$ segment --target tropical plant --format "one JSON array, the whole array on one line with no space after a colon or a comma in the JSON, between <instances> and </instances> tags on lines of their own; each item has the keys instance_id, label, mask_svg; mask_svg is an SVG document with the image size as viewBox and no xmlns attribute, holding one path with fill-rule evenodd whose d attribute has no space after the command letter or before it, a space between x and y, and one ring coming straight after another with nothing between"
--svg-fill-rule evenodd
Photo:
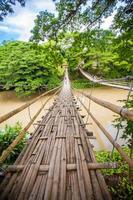
<instances>
[{"instance_id":1,"label":"tropical plant","mask_svg":"<svg viewBox=\"0 0 133 200\"><path fill-rule=\"evenodd\" d=\"M10 145L20 132L22 129L22 127L20 123L18 122L13 126L7 125L3 128L0 129L0 156L4 150ZM14 162L24 147L28 138L28 133L26 133L25 137L20 141L12 151L5 162L6 164L10 164L14 163Z\"/></svg>"},{"instance_id":2,"label":"tropical plant","mask_svg":"<svg viewBox=\"0 0 133 200\"><path fill-rule=\"evenodd\" d=\"M128 165L124 162L123 161L120 155L116 150L114 151L112 159L110 157L110 151L106 151L103 150L95 152L95 154L97 161L101 163L110 162L110 158L112 162L117 162L118 164L118 168L114 169L107 169L101 170L102 174L103 174L108 185L110 191L112 195L112 199L117 200L131 200L132 198L133 191L133 187L132 183L128 180ZM123 149L129 156L130 152L130 149L126 147L124 147Z\"/></svg>"},{"instance_id":3,"label":"tropical plant","mask_svg":"<svg viewBox=\"0 0 133 200\"><path fill-rule=\"evenodd\" d=\"M41 86L47 86L51 88L54 87L60 83L60 73L58 69L58 68L62 63L62 55L60 54L60 50L59 46L56 45L54 41L50 41L46 43L43 45L37 45L33 43L29 42L21 42L18 41L14 42L7 42L1 45L0 48L0 77L1 83L7 90L9 89L13 89L20 95L29 95L36 92L39 89L43 87Z\"/></svg>"},{"instance_id":4,"label":"tropical plant","mask_svg":"<svg viewBox=\"0 0 133 200\"><path fill-rule=\"evenodd\" d=\"M106 17L110 16L114 11L116 11L115 18L115 27L118 28L118 27L122 29L129 26L132 27L132 8L133 4L132 0L104 0L100 1L94 0L87 1L89 0L52 0L55 2L56 10L57 11L56 16L53 14L49 12L40 12L35 21L35 26L32 31L34 40L44 40L44 37L58 37L56 36L65 30L70 31L76 31L74 30L80 31L81 29L88 30L95 25L98 25L102 23Z\"/></svg>"}]
</instances>

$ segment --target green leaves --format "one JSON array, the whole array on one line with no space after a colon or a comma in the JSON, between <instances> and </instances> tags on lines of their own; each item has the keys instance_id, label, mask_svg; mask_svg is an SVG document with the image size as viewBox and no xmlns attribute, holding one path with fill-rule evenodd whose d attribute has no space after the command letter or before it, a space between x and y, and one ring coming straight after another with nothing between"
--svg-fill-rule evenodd
<instances>
[{"instance_id":1,"label":"green leaves","mask_svg":"<svg viewBox=\"0 0 133 200\"><path fill-rule=\"evenodd\" d=\"M32 31L30 32L33 34L30 40L32 41L33 40L38 43L39 41L43 41L50 36L50 38L52 38L56 36L56 33L58 28L57 24L57 20L54 15L54 14L51 13L47 11L41 11L37 16L37 17L34 22L35 22L35 25Z\"/></svg>"},{"instance_id":2,"label":"green leaves","mask_svg":"<svg viewBox=\"0 0 133 200\"><path fill-rule=\"evenodd\" d=\"M114 121L114 124L113 125L118 128L118 127L122 130L122 134L121 138L125 139L126 141L126 143L130 149L131 153L130 155L131 159L133 157L132 153L133 143L133 121L128 120L124 118L121 119L121 117L117 117ZM133 95L131 95L128 101L128 102L125 100L120 100L124 102L125 102L125 103L124 107L130 109L133 107Z\"/></svg>"},{"instance_id":3,"label":"green leaves","mask_svg":"<svg viewBox=\"0 0 133 200\"><path fill-rule=\"evenodd\" d=\"M105 180L107 179L107 183L111 193L113 199L132 199L133 190L133 186L132 183L129 182L128 177L128 165L124 162L123 161L120 155L116 150L114 151L112 159L110 157L110 152L109 152L103 150L95 152L95 154L97 161L101 163L110 162L110 160L113 162L117 162L118 164L118 168L114 169L107 169L101 170L102 174L104 175L106 179ZM129 148L125 147L123 149L128 155L130 154L129 151L130 151ZM115 180L116 178L117 182L117 184L116 185L116 180L114 185L113 183L113 178Z\"/></svg>"},{"instance_id":4,"label":"green leaves","mask_svg":"<svg viewBox=\"0 0 133 200\"><path fill-rule=\"evenodd\" d=\"M61 40L60 42L62 46L65 50L65 57L69 64L71 73L81 62L85 63L83 65L86 71L89 71L91 74L108 79L115 78L123 77L133 73L132 60L131 49L132 51L132 43L129 38L128 38L126 46L125 47L125 42L119 37L121 36L116 36L112 31L106 30L92 29L94 30L89 30L85 32L80 32L68 33L64 34L64 37L59 40Z\"/></svg>"},{"instance_id":5,"label":"green leaves","mask_svg":"<svg viewBox=\"0 0 133 200\"><path fill-rule=\"evenodd\" d=\"M0 83L4 85L5 89L9 90L10 89L14 89L18 95L29 95L36 92L39 88L42 88L45 84L45 86L51 84L51 79L55 77L58 77L56 82L60 83L58 67L62 64L63 58L61 54L60 53L60 47L55 44L57 43L50 41L42 45L35 45L34 43L28 42L8 42L0 46L0 78L1 82ZM52 87L56 87L56 83L55 85Z\"/></svg>"},{"instance_id":6,"label":"green leaves","mask_svg":"<svg viewBox=\"0 0 133 200\"><path fill-rule=\"evenodd\" d=\"M22 129L22 127L20 123L18 122L13 126L6 125L5 128L2 129L1 127L0 132L0 156L4 150L9 146L20 132ZM16 159L24 147L28 138L28 134L26 134L26 135L20 143L16 145L16 146L9 156L8 157L6 161L6 164L12 164Z\"/></svg>"},{"instance_id":7,"label":"green leaves","mask_svg":"<svg viewBox=\"0 0 133 200\"><path fill-rule=\"evenodd\" d=\"M1 22L8 13L13 13L14 12L13 7L18 1L21 5L21 6L25 6L25 0L7 0L9 1L5 0L2 0L0 3L0 20Z\"/></svg>"}]
</instances>

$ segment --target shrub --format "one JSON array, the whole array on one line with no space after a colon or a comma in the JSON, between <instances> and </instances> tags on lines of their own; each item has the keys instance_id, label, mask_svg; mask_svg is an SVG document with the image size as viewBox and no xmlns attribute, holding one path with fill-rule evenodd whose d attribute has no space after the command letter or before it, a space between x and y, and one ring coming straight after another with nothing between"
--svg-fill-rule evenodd
<instances>
[{"instance_id":1,"label":"shrub","mask_svg":"<svg viewBox=\"0 0 133 200\"><path fill-rule=\"evenodd\" d=\"M22 129L22 127L20 123L18 122L13 126L6 125L5 128L2 129L1 127L0 132L0 156L2 153L12 142L20 132ZM28 137L28 134L26 133L25 137L20 141L12 151L5 162L6 164L10 164L14 163L14 162L22 150L25 145L26 142Z\"/></svg>"},{"instance_id":2,"label":"shrub","mask_svg":"<svg viewBox=\"0 0 133 200\"><path fill-rule=\"evenodd\" d=\"M95 152L95 154L97 161L102 163L107 162L111 162L109 161L116 162L117 162L119 166L118 167L117 169L107 169L101 170L102 174L103 174L108 185L109 189L112 194L112 198L115 200L125 199L129 200L132 199L133 195L133 185L129 182L128 177L128 166L122 159L120 155L116 150L114 151L112 159L111 159L109 150L107 151L101 150L103 151L99 151ZM124 147L123 149L128 155L130 154L130 150L128 147Z\"/></svg>"}]
</instances>

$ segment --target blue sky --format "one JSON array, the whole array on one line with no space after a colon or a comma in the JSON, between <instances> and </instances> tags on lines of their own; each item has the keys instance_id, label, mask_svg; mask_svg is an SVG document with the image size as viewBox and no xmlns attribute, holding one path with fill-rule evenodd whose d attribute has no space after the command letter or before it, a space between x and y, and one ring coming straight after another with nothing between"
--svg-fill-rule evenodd
<instances>
[{"instance_id":1,"label":"blue sky","mask_svg":"<svg viewBox=\"0 0 133 200\"><path fill-rule=\"evenodd\" d=\"M26 5L23 9L18 3L14 8L15 13L11 15L11 14L6 17L3 22L0 22L0 42L2 42L4 40L15 40L28 41L31 35L31 33L30 32L34 25L34 21L38 13L43 10L47 10L51 12L55 12L55 6L52 0L28 0L26 1ZM110 27L113 17L112 15L105 20L105 23L101 27L105 29Z\"/></svg>"}]
</instances>

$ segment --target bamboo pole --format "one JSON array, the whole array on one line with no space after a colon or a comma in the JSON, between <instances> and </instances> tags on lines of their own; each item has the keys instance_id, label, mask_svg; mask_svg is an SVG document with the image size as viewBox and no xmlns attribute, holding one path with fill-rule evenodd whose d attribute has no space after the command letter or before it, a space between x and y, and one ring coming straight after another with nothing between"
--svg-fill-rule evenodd
<instances>
[{"instance_id":1,"label":"bamboo pole","mask_svg":"<svg viewBox=\"0 0 133 200\"><path fill-rule=\"evenodd\" d=\"M109 140L114 146L118 151L123 159L124 160L128 163L131 168L133 168L133 160L128 157L126 153L122 150L121 146L117 143L115 141L109 133L107 130L106 132L106 130L99 122L92 114L82 102L79 98L78 99L83 106L87 112L91 117L97 125L102 131Z\"/></svg>"},{"instance_id":2,"label":"bamboo pole","mask_svg":"<svg viewBox=\"0 0 133 200\"><path fill-rule=\"evenodd\" d=\"M52 97L53 96L49 97L46 101L41 107L38 111L26 126L13 141L2 153L2 155L0 157L0 165L5 161L11 152L15 147L22 139L24 136L26 132L29 128L40 113L43 109L44 107L47 103ZM54 93L55 95L58 91L55 93Z\"/></svg>"},{"instance_id":3,"label":"bamboo pole","mask_svg":"<svg viewBox=\"0 0 133 200\"><path fill-rule=\"evenodd\" d=\"M89 170L104 169L116 169L118 166L119 165L115 162L108 162L104 163L89 163L88 162L87 167ZM23 170L24 169L24 165L9 165L7 169L6 168L6 172L19 172ZM77 170L77 164L67 164L66 166L66 170L69 171ZM40 165L39 170L40 174L42 172L47 172L49 169L49 165Z\"/></svg>"},{"instance_id":4,"label":"bamboo pole","mask_svg":"<svg viewBox=\"0 0 133 200\"><path fill-rule=\"evenodd\" d=\"M126 109L122 107L118 106L106 101L102 100L99 99L91 95L87 94L83 92L79 92L78 90L79 93L84 95L86 97L90 99L96 103L116 113L129 120L133 121L133 111L131 110Z\"/></svg>"},{"instance_id":5,"label":"bamboo pole","mask_svg":"<svg viewBox=\"0 0 133 200\"><path fill-rule=\"evenodd\" d=\"M27 103L26 103L18 108L17 108L10 112L0 117L0 123L4 122L5 121L10 118L16 114L20 112L29 106L37 101L41 98L51 93L52 92L53 92L59 89L61 86L60 86L58 87L57 87L53 89L46 92L32 100Z\"/></svg>"}]
</instances>

